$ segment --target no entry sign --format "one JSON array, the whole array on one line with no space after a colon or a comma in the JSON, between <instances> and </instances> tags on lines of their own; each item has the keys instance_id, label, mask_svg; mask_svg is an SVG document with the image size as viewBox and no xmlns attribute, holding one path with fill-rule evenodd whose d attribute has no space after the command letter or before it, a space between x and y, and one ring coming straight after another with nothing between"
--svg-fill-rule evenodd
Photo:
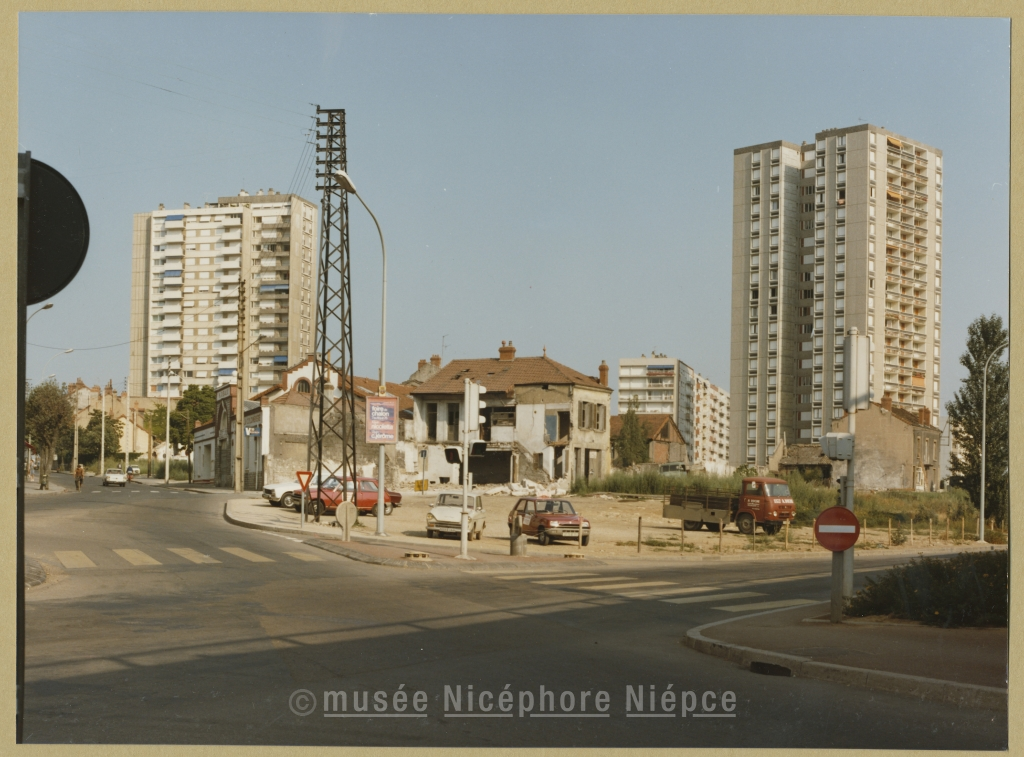
<instances>
[{"instance_id":1,"label":"no entry sign","mask_svg":"<svg viewBox=\"0 0 1024 757\"><path fill-rule=\"evenodd\" d=\"M858 520L852 511L844 507L836 507L827 509L820 513L814 524L814 535L819 544L828 550L835 552L841 552L853 547L859 537L860 525Z\"/></svg>"}]
</instances>

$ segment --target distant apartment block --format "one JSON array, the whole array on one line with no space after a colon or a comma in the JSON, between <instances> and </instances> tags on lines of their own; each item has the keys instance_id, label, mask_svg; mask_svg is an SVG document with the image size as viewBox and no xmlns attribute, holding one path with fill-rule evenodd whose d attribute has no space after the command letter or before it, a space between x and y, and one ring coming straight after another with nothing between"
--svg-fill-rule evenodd
<instances>
[{"instance_id":1,"label":"distant apartment block","mask_svg":"<svg viewBox=\"0 0 1024 757\"><path fill-rule=\"evenodd\" d=\"M690 462L697 464L716 463L729 464L729 394L706 379L680 360L653 353L651 357L625 358L619 360L618 415L626 414L630 399L636 399L639 414L667 414L671 416L686 444Z\"/></svg>"},{"instance_id":2,"label":"distant apartment block","mask_svg":"<svg viewBox=\"0 0 1024 757\"><path fill-rule=\"evenodd\" d=\"M317 210L314 204L294 194L278 194L271 190L251 195L245 191L196 208L160 209L134 215L132 280L130 370L131 396L142 397L180 396L181 389L191 384L218 386L236 383L239 369L248 370L249 390L253 395L280 382L281 372L313 351L316 311L316 243ZM245 287L245 319L239 324L239 293ZM246 354L239 356L239 327L247 340Z\"/></svg>"},{"instance_id":3,"label":"distant apartment block","mask_svg":"<svg viewBox=\"0 0 1024 757\"><path fill-rule=\"evenodd\" d=\"M894 407L928 415L928 422L938 426L940 377L943 151L868 124L819 132L811 143L770 142L734 150L733 249L731 353L731 453L733 465L765 464L779 442L815 442L843 413L843 342L852 326L871 338L871 378L874 400L890 399Z\"/></svg>"},{"instance_id":4,"label":"distant apartment block","mask_svg":"<svg viewBox=\"0 0 1024 757\"><path fill-rule=\"evenodd\" d=\"M730 466L729 446L730 442L730 397L729 393L698 374L695 381L694 392L694 439L692 456L694 464L701 464L710 470L721 472L724 466Z\"/></svg>"}]
</instances>

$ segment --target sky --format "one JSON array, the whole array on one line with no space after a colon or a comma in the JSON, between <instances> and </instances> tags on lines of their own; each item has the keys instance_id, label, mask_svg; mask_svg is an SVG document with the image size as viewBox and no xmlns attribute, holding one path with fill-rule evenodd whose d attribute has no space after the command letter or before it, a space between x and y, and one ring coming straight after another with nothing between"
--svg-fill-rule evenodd
<instances>
[{"instance_id":1,"label":"sky","mask_svg":"<svg viewBox=\"0 0 1024 757\"><path fill-rule=\"evenodd\" d=\"M132 215L259 189L292 190L318 204L307 143L316 106L346 109L349 174L381 225L388 249L388 379L402 382L422 358L496 357L501 340L512 340L520 356L542 354L593 376L605 359L615 386L618 360L656 351L680 359L728 390L733 149L779 139L800 143L821 130L869 122L944 150L943 404L966 374L959 363L969 323L980 315L1009 313L1009 21L1004 19L718 16L459 16L455 15L151 13L21 13L19 35L19 149L56 168L76 186L89 212L91 239L87 259L75 280L28 327L27 377L124 385L128 364ZM350 204L355 372L374 377L379 363L381 252L373 220L354 199Z\"/></svg>"}]
</instances>

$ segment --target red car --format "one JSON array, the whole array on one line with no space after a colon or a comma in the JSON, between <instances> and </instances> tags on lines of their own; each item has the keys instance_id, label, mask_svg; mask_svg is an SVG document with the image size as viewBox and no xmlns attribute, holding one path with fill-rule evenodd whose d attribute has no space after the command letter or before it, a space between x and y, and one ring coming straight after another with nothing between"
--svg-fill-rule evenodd
<instances>
[{"instance_id":1,"label":"red car","mask_svg":"<svg viewBox=\"0 0 1024 757\"><path fill-rule=\"evenodd\" d=\"M346 479L346 487L343 491L340 480L332 477L326 480L322 491L312 484L309 488L309 501L307 512L314 515L319 510L321 514L334 512L340 503L352 497L353 485L352 479ZM376 516L378 495L377 479L357 477L355 502L357 510L361 513L370 513ZM394 506L399 505L401 501L401 494L384 489L384 515L390 515ZM287 499L298 513L301 509L301 489L295 489Z\"/></svg>"},{"instance_id":2,"label":"red car","mask_svg":"<svg viewBox=\"0 0 1024 757\"><path fill-rule=\"evenodd\" d=\"M569 500L528 497L519 500L508 516L510 535L514 532L514 518L518 515L522 515L522 525L523 533L536 536L538 544L545 545L557 539L574 540L578 539L581 520L583 530L582 545L587 546L589 541L590 523L577 514Z\"/></svg>"}]
</instances>

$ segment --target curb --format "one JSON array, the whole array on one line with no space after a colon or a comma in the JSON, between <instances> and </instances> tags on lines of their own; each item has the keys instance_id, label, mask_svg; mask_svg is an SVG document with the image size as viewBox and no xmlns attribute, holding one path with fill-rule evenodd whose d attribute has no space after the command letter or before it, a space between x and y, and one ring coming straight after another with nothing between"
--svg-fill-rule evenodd
<instances>
[{"instance_id":1,"label":"curb","mask_svg":"<svg viewBox=\"0 0 1024 757\"><path fill-rule=\"evenodd\" d=\"M1008 706L1008 689L961 683L883 671L819 662L809 658L737 645L705 637L701 632L715 626L793 609L781 608L705 624L688 630L682 641L683 645L702 653L722 658L749 669L752 663L766 663L788 669L791 676L814 679L917 697L926 700L950 703L960 706L1005 710ZM828 600L816 604L828 604Z\"/></svg>"},{"instance_id":2,"label":"curb","mask_svg":"<svg viewBox=\"0 0 1024 757\"><path fill-rule=\"evenodd\" d=\"M374 556L341 545L332 540L338 538L325 535L307 536L302 543L340 555L356 561L377 565L424 570L496 571L517 570L542 566L544 562L521 563L504 561L500 562L477 562L443 563ZM230 524L246 528L290 535L307 535L300 529L255 524L235 518L228 514L228 502L224 502L223 518ZM592 560L587 565L606 565L602 561ZM563 561L552 558L548 563L561 565ZM399 543L380 545L390 547L399 545Z\"/></svg>"}]
</instances>

